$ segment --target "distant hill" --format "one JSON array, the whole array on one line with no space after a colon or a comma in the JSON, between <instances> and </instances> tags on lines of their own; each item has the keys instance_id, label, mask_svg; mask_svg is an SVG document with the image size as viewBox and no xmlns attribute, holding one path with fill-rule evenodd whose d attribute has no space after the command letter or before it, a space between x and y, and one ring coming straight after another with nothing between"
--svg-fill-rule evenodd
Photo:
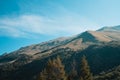
<instances>
[{"instance_id":1,"label":"distant hill","mask_svg":"<svg viewBox=\"0 0 120 80\"><path fill-rule=\"evenodd\" d=\"M10 53L6 54L0 56L0 80L34 80L33 77L39 73L44 67L46 63L49 58L53 58L57 56L58 54L62 59L64 64L67 66L66 70L68 73L71 69L71 63L74 59L78 65L82 56L82 55L86 55L92 71L94 75L98 74L103 71L106 71L116 66L120 65L120 60L119 62L120 56L120 26L116 26L112 27L104 27L98 30L94 31L86 31L77 35L70 37L63 37L52 40L46 42L38 43L40 44L35 44L28 46L20 48L20 49Z\"/></svg>"}]
</instances>

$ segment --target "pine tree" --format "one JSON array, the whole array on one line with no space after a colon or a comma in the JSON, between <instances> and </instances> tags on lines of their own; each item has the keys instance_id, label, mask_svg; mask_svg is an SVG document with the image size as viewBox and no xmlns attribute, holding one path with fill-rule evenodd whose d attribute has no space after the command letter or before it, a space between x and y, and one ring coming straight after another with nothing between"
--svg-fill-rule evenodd
<instances>
[{"instance_id":1,"label":"pine tree","mask_svg":"<svg viewBox=\"0 0 120 80\"><path fill-rule=\"evenodd\" d=\"M46 74L47 76L46 69L44 69L40 74L39 78L37 79L40 80L46 80Z\"/></svg>"},{"instance_id":2,"label":"pine tree","mask_svg":"<svg viewBox=\"0 0 120 80\"><path fill-rule=\"evenodd\" d=\"M76 69L76 63L74 59L73 62L71 66L72 68L69 75L68 76L68 80L75 80L79 77L78 76Z\"/></svg>"},{"instance_id":3,"label":"pine tree","mask_svg":"<svg viewBox=\"0 0 120 80\"><path fill-rule=\"evenodd\" d=\"M64 65L62 63L60 58L58 56L57 58L53 60L49 60L45 69L41 72L40 77L40 79L38 80L66 80L66 76L64 68Z\"/></svg>"},{"instance_id":4,"label":"pine tree","mask_svg":"<svg viewBox=\"0 0 120 80\"><path fill-rule=\"evenodd\" d=\"M93 77L90 71L90 69L87 61L85 56L83 56L81 60L81 80L93 80Z\"/></svg>"},{"instance_id":5,"label":"pine tree","mask_svg":"<svg viewBox=\"0 0 120 80\"><path fill-rule=\"evenodd\" d=\"M53 75L52 77L51 73L52 75L51 71L52 73L53 63L51 59L49 59L45 68L40 74L39 78L37 79L40 80L52 80ZM53 80L55 80L54 78Z\"/></svg>"},{"instance_id":6,"label":"pine tree","mask_svg":"<svg viewBox=\"0 0 120 80\"><path fill-rule=\"evenodd\" d=\"M53 70L55 74L56 79L59 80L66 80L66 76L64 68L64 66L61 61L60 57L58 56L54 61L53 59L54 70Z\"/></svg>"}]
</instances>

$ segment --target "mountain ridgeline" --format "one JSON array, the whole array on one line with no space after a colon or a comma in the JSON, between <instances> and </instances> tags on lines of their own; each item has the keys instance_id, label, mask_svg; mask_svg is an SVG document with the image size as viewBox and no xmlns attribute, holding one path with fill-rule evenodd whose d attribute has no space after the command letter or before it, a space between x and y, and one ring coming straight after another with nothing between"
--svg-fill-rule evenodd
<instances>
[{"instance_id":1,"label":"mountain ridgeline","mask_svg":"<svg viewBox=\"0 0 120 80\"><path fill-rule=\"evenodd\" d=\"M98 30L94 31L86 31L80 34L70 37L63 37L52 40L45 42L24 47L20 48L20 49L10 53L4 54L0 56L0 80L37 80L37 75L44 70L45 66L46 66L49 59L53 59L57 57L59 54L59 56L61 59L65 69L65 71L68 75L70 73L72 69L72 64L74 60L76 64L76 70L79 71L78 73L80 74L79 67L80 69L80 65L79 65L83 55L85 55L89 64L91 72L92 72L95 80L120 80L120 76L119 78L120 73L120 69L119 67L120 63L119 58L120 60L120 26L114 26L112 27L104 27ZM116 79L115 77L116 75Z\"/></svg>"}]
</instances>

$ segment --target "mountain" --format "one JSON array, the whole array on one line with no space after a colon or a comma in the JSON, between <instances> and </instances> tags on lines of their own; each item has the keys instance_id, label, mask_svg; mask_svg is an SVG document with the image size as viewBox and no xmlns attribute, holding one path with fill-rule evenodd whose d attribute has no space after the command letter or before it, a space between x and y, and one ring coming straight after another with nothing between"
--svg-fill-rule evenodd
<instances>
[{"instance_id":1,"label":"mountain","mask_svg":"<svg viewBox=\"0 0 120 80\"><path fill-rule=\"evenodd\" d=\"M98 74L103 71L106 71L116 66L120 65L120 61L119 60L120 56L119 52L120 54L120 26L115 26L113 27L104 27L98 30L94 31L86 31L80 34L70 37L63 37L52 40L46 42L38 43L40 44L35 44L28 46L20 48L20 49L10 53L6 54L0 56L0 80L33 80L34 76L38 74L44 67L46 63L49 58L53 58L57 56L58 54L62 59L64 64L69 67L66 68L66 72L67 70L68 74L71 69L71 65L70 65L74 59L78 64L79 64L81 56L85 54L91 67L91 69L94 75Z\"/></svg>"},{"instance_id":2,"label":"mountain","mask_svg":"<svg viewBox=\"0 0 120 80\"><path fill-rule=\"evenodd\" d=\"M120 30L120 25L116 26L107 27L109 26L107 26L102 28L96 31L106 31L110 32L115 31L119 32Z\"/></svg>"}]
</instances>

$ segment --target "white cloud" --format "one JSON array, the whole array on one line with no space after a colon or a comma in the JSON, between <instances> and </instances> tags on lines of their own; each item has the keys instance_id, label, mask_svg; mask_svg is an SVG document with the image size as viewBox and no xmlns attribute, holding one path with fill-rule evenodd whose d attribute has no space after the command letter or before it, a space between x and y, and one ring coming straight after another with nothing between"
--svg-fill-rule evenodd
<instances>
[{"instance_id":1,"label":"white cloud","mask_svg":"<svg viewBox=\"0 0 120 80\"><path fill-rule=\"evenodd\" d=\"M21 37L26 37L35 36L34 34L40 35L38 34L50 35L54 35L67 34L65 35L77 34L88 29L94 28L94 30L97 25L98 27L98 25L92 22L85 18L80 16L77 14L72 14L70 13L68 14L69 13L62 15L64 16L59 16L50 18L44 17L37 15L22 15L17 17L7 18L1 18L0 21L0 35L6 36Z\"/></svg>"}]
</instances>

